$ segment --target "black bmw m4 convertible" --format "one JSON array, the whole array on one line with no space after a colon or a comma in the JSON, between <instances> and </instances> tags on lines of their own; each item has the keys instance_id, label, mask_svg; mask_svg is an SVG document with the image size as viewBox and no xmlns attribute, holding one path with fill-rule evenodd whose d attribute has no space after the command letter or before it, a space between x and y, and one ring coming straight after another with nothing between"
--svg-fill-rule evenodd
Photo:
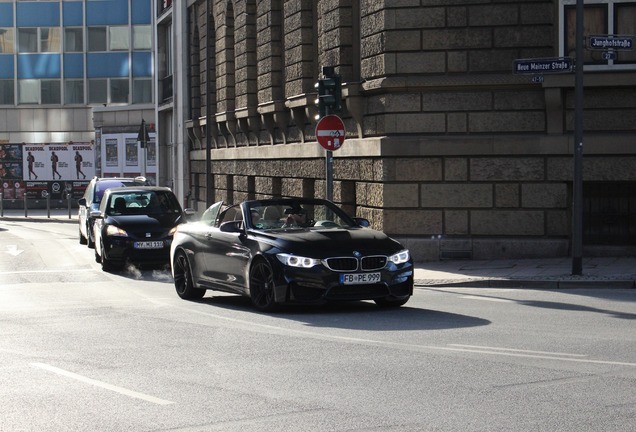
<instances>
[{"instance_id":1,"label":"black bmw m4 convertible","mask_svg":"<svg viewBox=\"0 0 636 432\"><path fill-rule=\"evenodd\" d=\"M226 205L222 202L215 203L204 212L199 221L179 225L175 233L170 252L170 261L177 294L184 299L197 299L203 297L208 289L239 294L250 298L255 308L262 311L273 311L282 304L310 304L343 301L371 300L381 307L396 307L406 304L413 292L413 263L409 251L398 242L381 232L369 228L369 220L349 216L332 202L320 199L283 198L245 201L236 205Z\"/></svg>"}]
</instances>

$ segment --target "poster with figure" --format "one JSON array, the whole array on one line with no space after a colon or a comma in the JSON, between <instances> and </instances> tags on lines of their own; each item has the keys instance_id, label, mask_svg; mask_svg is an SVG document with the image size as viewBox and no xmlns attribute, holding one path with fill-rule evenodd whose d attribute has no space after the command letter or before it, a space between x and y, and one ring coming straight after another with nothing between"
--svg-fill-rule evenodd
<instances>
[{"instance_id":1,"label":"poster with figure","mask_svg":"<svg viewBox=\"0 0 636 432\"><path fill-rule=\"evenodd\" d=\"M74 168L74 163L71 163L72 159L70 148L67 144L50 144L47 148L48 154L48 158L50 165L50 171L46 174L50 174L47 179L50 180L59 180L72 178L71 167L72 165Z\"/></svg>"},{"instance_id":2,"label":"poster with figure","mask_svg":"<svg viewBox=\"0 0 636 432\"><path fill-rule=\"evenodd\" d=\"M70 143L70 149L72 154L73 160L74 174L71 179L79 180L90 179L95 176L96 171L95 168L95 151L94 147L88 143Z\"/></svg>"},{"instance_id":3,"label":"poster with figure","mask_svg":"<svg viewBox=\"0 0 636 432\"><path fill-rule=\"evenodd\" d=\"M22 149L23 161L23 166L24 180L46 180L50 179L46 172L46 166L45 162L47 158L46 146L42 144L25 144Z\"/></svg>"}]
</instances>

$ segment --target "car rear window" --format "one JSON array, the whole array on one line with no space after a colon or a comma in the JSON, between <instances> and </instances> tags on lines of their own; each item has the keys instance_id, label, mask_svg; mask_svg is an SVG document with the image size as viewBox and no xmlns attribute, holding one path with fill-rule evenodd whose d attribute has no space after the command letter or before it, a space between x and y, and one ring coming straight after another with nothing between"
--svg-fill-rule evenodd
<instances>
[{"instance_id":1,"label":"car rear window","mask_svg":"<svg viewBox=\"0 0 636 432\"><path fill-rule=\"evenodd\" d=\"M131 186L139 185L133 180L129 181L115 180L103 180L96 183L94 195L94 203L100 203L105 191L110 188Z\"/></svg>"}]
</instances>

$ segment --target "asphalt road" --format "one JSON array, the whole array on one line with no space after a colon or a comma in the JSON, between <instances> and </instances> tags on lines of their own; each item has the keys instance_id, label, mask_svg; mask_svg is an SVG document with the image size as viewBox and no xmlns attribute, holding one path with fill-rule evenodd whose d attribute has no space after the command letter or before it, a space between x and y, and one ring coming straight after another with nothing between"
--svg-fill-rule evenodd
<instances>
[{"instance_id":1,"label":"asphalt road","mask_svg":"<svg viewBox=\"0 0 636 432\"><path fill-rule=\"evenodd\" d=\"M77 225L51 222L0 222L0 431L566 431L633 431L636 423L636 293L632 290L543 290L471 288L417 289L412 300L400 309L385 311L368 302L340 306L292 308L270 315L255 312L247 300L236 296L209 293L201 302L186 302L176 297L170 275L166 270L129 268L118 274L102 273L91 251L77 242Z\"/></svg>"}]
</instances>

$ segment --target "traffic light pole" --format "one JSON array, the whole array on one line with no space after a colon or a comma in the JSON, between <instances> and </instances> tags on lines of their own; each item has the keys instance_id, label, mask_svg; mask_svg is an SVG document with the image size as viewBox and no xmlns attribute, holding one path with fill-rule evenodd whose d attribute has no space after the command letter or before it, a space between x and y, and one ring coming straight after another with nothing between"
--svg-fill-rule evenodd
<instances>
[{"instance_id":1,"label":"traffic light pole","mask_svg":"<svg viewBox=\"0 0 636 432\"><path fill-rule=\"evenodd\" d=\"M318 95L319 117L322 118L331 114L335 111L339 111L341 103L341 79L339 75L335 73L334 67L328 66L323 66L321 72L321 77L317 85L318 91ZM327 200L333 201L333 151L326 149L325 164L325 195Z\"/></svg>"}]
</instances>

